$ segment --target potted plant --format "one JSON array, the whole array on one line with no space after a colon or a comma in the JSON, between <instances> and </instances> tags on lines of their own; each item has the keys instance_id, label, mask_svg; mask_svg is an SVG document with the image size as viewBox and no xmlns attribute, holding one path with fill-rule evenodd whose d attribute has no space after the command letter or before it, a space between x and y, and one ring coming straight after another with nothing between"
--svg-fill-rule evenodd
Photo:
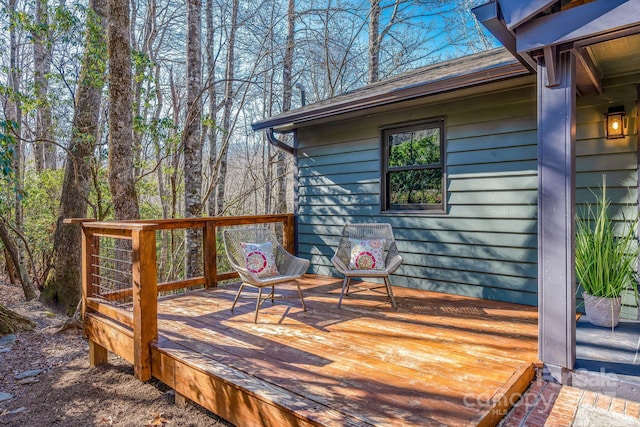
<instances>
[{"instance_id":1,"label":"potted plant","mask_svg":"<svg viewBox=\"0 0 640 427\"><path fill-rule=\"evenodd\" d=\"M598 326L615 327L619 321L621 301L621 293L630 288L638 296L635 270L637 261L638 250L635 240L635 233L637 218L626 224L622 234L615 234L615 223L608 214L609 200L607 199L605 178L604 176L601 194L596 196L596 206L587 205L585 217L578 216L576 220L575 264L577 278L584 291L583 295L586 315L589 322Z\"/></svg>"}]
</instances>

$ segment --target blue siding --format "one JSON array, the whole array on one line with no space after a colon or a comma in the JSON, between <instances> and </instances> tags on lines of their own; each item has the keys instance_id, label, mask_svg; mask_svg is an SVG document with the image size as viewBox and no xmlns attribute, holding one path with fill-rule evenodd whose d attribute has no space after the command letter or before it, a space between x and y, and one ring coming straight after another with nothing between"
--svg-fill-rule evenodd
<instances>
[{"instance_id":1,"label":"blue siding","mask_svg":"<svg viewBox=\"0 0 640 427\"><path fill-rule=\"evenodd\" d=\"M312 261L311 273L337 275L330 262L343 224L350 222L388 222L392 224L404 262L392 280L397 285L537 305L537 146L535 81L525 79L517 88L430 104L427 98L420 106L415 100L410 107L389 109L353 119L346 119L323 125L298 128L299 156L299 253ZM447 213L441 214L380 213L380 127L436 117L445 117L447 180ZM625 90L610 82L603 96L584 97L579 100L577 138L577 197L580 204L593 198L588 188L598 185L605 170L618 215L635 212L637 169L636 137L627 138L623 144L614 145L603 139L603 115L612 96L618 96L630 115L635 111L635 91L628 80ZM635 131L635 121L631 120L629 128Z\"/></svg>"}]
</instances>

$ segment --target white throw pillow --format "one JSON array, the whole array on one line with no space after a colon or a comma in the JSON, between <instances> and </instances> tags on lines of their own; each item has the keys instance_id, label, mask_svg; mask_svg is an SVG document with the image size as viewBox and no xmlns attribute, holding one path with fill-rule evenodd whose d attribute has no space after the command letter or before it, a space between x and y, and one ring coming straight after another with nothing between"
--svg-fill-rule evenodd
<instances>
[{"instance_id":1,"label":"white throw pillow","mask_svg":"<svg viewBox=\"0 0 640 427\"><path fill-rule=\"evenodd\" d=\"M248 243L240 242L244 255L246 268L253 274L260 278L272 277L279 274L275 259L274 250L273 252L274 246L272 242L259 243Z\"/></svg>"},{"instance_id":2,"label":"white throw pillow","mask_svg":"<svg viewBox=\"0 0 640 427\"><path fill-rule=\"evenodd\" d=\"M369 269L382 270L385 268L384 255L384 251L386 240L382 239L361 240L357 239L349 239L351 244L351 255L349 267L350 269L361 270L371 270Z\"/></svg>"}]
</instances>

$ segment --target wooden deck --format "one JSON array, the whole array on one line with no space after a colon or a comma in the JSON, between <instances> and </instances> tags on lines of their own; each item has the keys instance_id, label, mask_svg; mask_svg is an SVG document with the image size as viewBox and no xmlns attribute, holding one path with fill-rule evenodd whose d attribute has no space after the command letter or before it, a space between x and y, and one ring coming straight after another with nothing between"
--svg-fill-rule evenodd
<instances>
[{"instance_id":1,"label":"wooden deck","mask_svg":"<svg viewBox=\"0 0 640 427\"><path fill-rule=\"evenodd\" d=\"M257 325L253 323L254 300L241 300L233 314L230 310L237 284L195 291L158 300L158 343L151 348L153 376L175 389L179 400L183 397L190 399L238 425L324 425L328 426L405 425L494 425L532 381L537 355L537 309L530 307L394 287L399 309L392 310L382 294L363 293L345 298L342 309L336 309L341 280L317 276L306 276L302 285L308 312L303 312L295 299L266 303L261 310ZM103 337L116 330L91 316L88 328L101 329ZM295 292L285 287L281 293Z\"/></svg>"}]
</instances>

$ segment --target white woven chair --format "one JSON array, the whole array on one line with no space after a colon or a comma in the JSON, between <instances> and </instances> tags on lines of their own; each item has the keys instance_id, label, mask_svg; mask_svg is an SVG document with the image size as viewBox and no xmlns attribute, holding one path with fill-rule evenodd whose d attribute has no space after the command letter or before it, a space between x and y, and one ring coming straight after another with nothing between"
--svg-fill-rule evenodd
<instances>
[{"instance_id":1,"label":"white woven chair","mask_svg":"<svg viewBox=\"0 0 640 427\"><path fill-rule=\"evenodd\" d=\"M338 304L340 308L344 296L349 294L349 289L352 278L357 277L367 278L370 277L380 277L384 279L384 285L369 287L365 289L374 290L384 288L393 308L397 308L396 302L393 293L389 280L389 275L396 271L402 263L402 258L398 252L392 229L390 224L382 223L376 223L372 224L348 224L344 226L339 244L335 254L332 259L333 264L339 272L345 276ZM362 240L385 239L384 252L384 269L360 269L350 268L351 254L351 239Z\"/></svg>"},{"instance_id":2,"label":"white woven chair","mask_svg":"<svg viewBox=\"0 0 640 427\"><path fill-rule=\"evenodd\" d=\"M254 319L254 323L257 322L259 309L266 300L271 299L273 304L275 299L285 299L285 297L275 297L275 284L295 281L303 310L306 311L303 295L297 280L305 274L310 264L309 260L293 256L280 245L271 230L265 227L253 226L251 227L238 227L228 228L223 231L223 236L226 253L233 269L239 273L242 282L230 310L233 311L240 296L245 286L252 286L258 288L258 294ZM273 252L275 256L275 264L278 270L278 274L268 277L260 277L247 269L242 243L262 244L270 241L273 245ZM271 287L271 292L264 297L261 290L266 287Z\"/></svg>"}]
</instances>

